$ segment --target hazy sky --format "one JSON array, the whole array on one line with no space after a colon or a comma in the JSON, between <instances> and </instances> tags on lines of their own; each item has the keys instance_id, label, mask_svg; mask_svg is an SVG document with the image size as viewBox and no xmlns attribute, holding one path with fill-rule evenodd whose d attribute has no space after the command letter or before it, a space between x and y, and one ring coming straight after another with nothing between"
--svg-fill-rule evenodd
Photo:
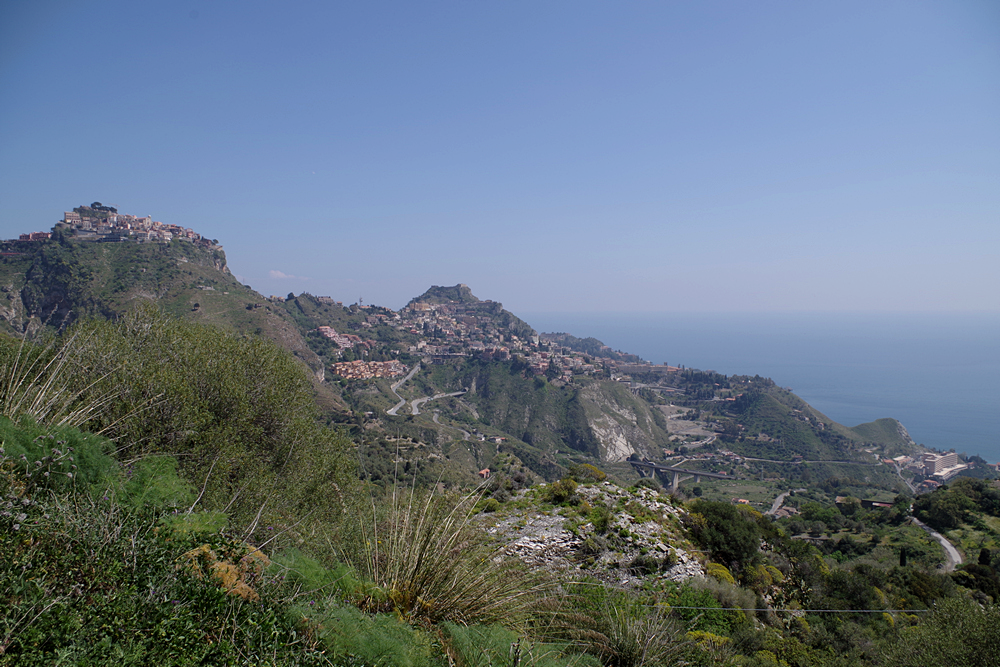
<instances>
[{"instance_id":1,"label":"hazy sky","mask_svg":"<svg viewBox=\"0 0 1000 667\"><path fill-rule=\"evenodd\" d=\"M692 2L254 2L242 1L0 2L0 238L50 228L66 209L97 200L127 212L189 227L224 244L232 271L263 294L310 293L398 308L432 284L468 283L479 297L500 300L514 312L1000 310L1000 3L993 1Z\"/></svg>"}]
</instances>

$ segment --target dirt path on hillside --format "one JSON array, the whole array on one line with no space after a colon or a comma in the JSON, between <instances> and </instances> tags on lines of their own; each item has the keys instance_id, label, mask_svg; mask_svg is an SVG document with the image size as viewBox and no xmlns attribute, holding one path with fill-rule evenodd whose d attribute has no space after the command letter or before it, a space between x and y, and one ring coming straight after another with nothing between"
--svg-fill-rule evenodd
<instances>
[{"instance_id":1,"label":"dirt path on hillside","mask_svg":"<svg viewBox=\"0 0 1000 667\"><path fill-rule=\"evenodd\" d=\"M708 430L700 423L682 419L679 418L688 413L692 409L670 405L657 406L663 413L666 418L666 430L671 435L676 435L680 437L692 436L702 438L714 435L714 432Z\"/></svg>"}]
</instances>

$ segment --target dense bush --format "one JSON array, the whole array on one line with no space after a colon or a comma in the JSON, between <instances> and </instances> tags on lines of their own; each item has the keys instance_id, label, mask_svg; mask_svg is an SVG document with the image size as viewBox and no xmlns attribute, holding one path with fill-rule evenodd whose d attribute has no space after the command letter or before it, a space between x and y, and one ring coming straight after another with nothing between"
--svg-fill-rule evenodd
<instances>
[{"instance_id":1,"label":"dense bush","mask_svg":"<svg viewBox=\"0 0 1000 667\"><path fill-rule=\"evenodd\" d=\"M952 667L960 664L966 667L986 667L996 665L1000 651L1000 633L996 632L1000 624L1000 607L996 604L982 605L970 600L951 598L941 602L924 623L902 630L898 636L890 637L880 648L879 663L888 667Z\"/></svg>"},{"instance_id":2,"label":"dense bush","mask_svg":"<svg viewBox=\"0 0 1000 667\"><path fill-rule=\"evenodd\" d=\"M577 487L577 482L569 476L549 485L546 492L546 497L551 503L560 504L569 501L575 494Z\"/></svg>"},{"instance_id":3,"label":"dense bush","mask_svg":"<svg viewBox=\"0 0 1000 667\"><path fill-rule=\"evenodd\" d=\"M190 492L164 467L153 476L162 488L152 494L138 487L145 484L124 470L104 466L88 482L56 489L30 481L20 466L5 457L0 465L3 494L0 527L0 665L172 665L244 663L254 656L283 664L321 664L321 657L297 637L295 618L286 613L281 581L254 568L252 578L241 566L248 554L259 553L241 541L218 532L216 521L200 522L198 514L178 515L170 507ZM217 554L211 574L181 566L180 554L193 551ZM72 442L101 441L91 436L58 428L58 437ZM228 583L219 575L224 565L236 574ZM17 427L6 424L5 439L13 436ZM42 427L24 426L28 438ZM181 516L193 519L184 523L166 520ZM261 555L251 560L262 564L266 559ZM179 491L179 498L168 491L171 487ZM216 530L201 529L214 523Z\"/></svg>"},{"instance_id":4,"label":"dense bush","mask_svg":"<svg viewBox=\"0 0 1000 667\"><path fill-rule=\"evenodd\" d=\"M697 542L711 553L713 559L725 565L733 572L740 572L758 560L761 531L757 521L749 517L734 505L714 501L698 500L692 506L692 512L689 517L691 534Z\"/></svg>"},{"instance_id":5,"label":"dense bush","mask_svg":"<svg viewBox=\"0 0 1000 667\"><path fill-rule=\"evenodd\" d=\"M606 665L614 667L633 667L680 664L693 652L694 647L685 635L687 629L684 623L672 616L668 608L650 596L618 590L592 583L579 583L567 588L564 596L550 599L550 619L547 625L547 636L554 640L574 642L582 651L599 658Z\"/></svg>"},{"instance_id":6,"label":"dense bush","mask_svg":"<svg viewBox=\"0 0 1000 667\"><path fill-rule=\"evenodd\" d=\"M115 322L82 322L63 335L63 341L32 353L57 359L72 351L73 365L42 364L48 369L28 383L41 387L54 386L60 394L74 396L74 405L98 405L88 414L87 427L113 438L122 459L140 459L158 453L177 459L182 475L198 487L202 507L227 510L235 524L251 530L262 523L292 527L306 516L313 530L321 523L332 525L343 515L356 468L347 454L351 443L341 434L317 423L311 385L304 368L289 353L262 339L241 336L173 319L146 305ZM304 523L287 534L307 532Z\"/></svg>"}]
</instances>

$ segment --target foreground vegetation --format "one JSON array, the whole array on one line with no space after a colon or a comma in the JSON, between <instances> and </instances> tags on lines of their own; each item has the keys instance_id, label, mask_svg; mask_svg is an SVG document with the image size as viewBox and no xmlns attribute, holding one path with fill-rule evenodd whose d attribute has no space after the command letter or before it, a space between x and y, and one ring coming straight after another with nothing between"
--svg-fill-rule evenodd
<instances>
[{"instance_id":1,"label":"foreground vegetation","mask_svg":"<svg viewBox=\"0 0 1000 667\"><path fill-rule=\"evenodd\" d=\"M916 513L944 529L980 531L978 558L952 575L939 571L936 548L905 524L911 500L903 496L887 510L796 500L800 515L777 523L749 508L704 499L689 503L652 492L604 487L604 473L588 465L571 466L557 483L531 489L532 478L516 461L482 487L432 492L417 480L419 471L394 469L386 488L361 479L358 450L346 431L324 425L315 408L310 380L298 361L272 344L180 321L145 306L114 322L83 321L49 341L0 340L0 615L0 665L104 664L457 665L978 665L997 664L997 566L991 534L1000 495L987 481L962 481L916 502ZM483 527L529 514L560 517L579 544L566 569L527 568ZM709 577L676 583L664 574L676 564L676 550L699 554ZM617 503L604 503L596 489L613 489ZM819 547L790 535L812 533Z\"/></svg>"}]
</instances>

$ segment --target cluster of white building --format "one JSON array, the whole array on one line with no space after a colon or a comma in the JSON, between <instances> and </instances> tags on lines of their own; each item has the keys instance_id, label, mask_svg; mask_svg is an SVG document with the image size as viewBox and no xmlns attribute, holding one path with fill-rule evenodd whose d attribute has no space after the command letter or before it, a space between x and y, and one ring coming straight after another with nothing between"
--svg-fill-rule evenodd
<instances>
[{"instance_id":1,"label":"cluster of white building","mask_svg":"<svg viewBox=\"0 0 1000 667\"><path fill-rule=\"evenodd\" d=\"M151 216L142 217L126 214L119 214L115 208L100 206L96 208L82 206L70 211L65 211L62 223L72 228L74 238L83 241L121 242L129 240L141 242L157 242L168 243L174 240L183 240L209 247L216 247L214 242L201 236L192 229L152 220Z\"/></svg>"},{"instance_id":2,"label":"cluster of white building","mask_svg":"<svg viewBox=\"0 0 1000 667\"><path fill-rule=\"evenodd\" d=\"M923 474L927 478L943 482L953 477L958 473L970 467L960 461L956 452L948 452L943 454L929 453L924 453L914 458L903 456L897 457L891 460L899 465Z\"/></svg>"}]
</instances>

